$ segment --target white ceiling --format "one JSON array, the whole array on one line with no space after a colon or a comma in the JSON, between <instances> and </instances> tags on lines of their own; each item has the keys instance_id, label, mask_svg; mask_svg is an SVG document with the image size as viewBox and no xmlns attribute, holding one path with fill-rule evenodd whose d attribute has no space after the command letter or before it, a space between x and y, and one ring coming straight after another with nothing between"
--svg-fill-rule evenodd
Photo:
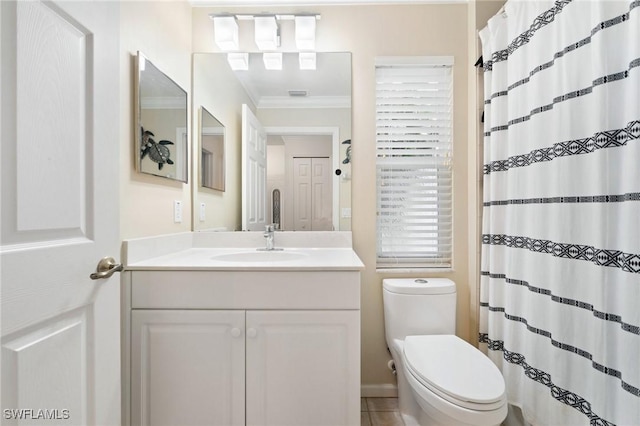
<instances>
[{"instance_id":1,"label":"white ceiling","mask_svg":"<svg viewBox=\"0 0 640 426\"><path fill-rule=\"evenodd\" d=\"M351 54L346 52L337 53L317 52L317 59L316 70L299 70L298 54L294 52L284 52L283 57L283 70L266 70L263 62L261 53L249 53L249 71L235 71L236 76L258 108L279 107L301 107L306 106L323 107L351 107ZM290 90L309 92L307 97L293 97L288 94Z\"/></svg>"}]
</instances>

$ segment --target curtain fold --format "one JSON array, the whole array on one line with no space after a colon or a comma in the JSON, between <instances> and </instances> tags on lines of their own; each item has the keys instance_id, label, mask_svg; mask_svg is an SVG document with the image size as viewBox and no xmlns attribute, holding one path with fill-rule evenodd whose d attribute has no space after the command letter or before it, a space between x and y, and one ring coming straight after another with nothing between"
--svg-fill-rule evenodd
<instances>
[{"instance_id":1,"label":"curtain fold","mask_svg":"<svg viewBox=\"0 0 640 426\"><path fill-rule=\"evenodd\" d=\"M526 421L538 425L563 424L640 425L640 1L578 0L537 1L507 1L504 12L494 16L480 34L483 48L485 108L483 225L480 300L480 346L500 368L505 378L509 402L522 408Z\"/></svg>"}]
</instances>

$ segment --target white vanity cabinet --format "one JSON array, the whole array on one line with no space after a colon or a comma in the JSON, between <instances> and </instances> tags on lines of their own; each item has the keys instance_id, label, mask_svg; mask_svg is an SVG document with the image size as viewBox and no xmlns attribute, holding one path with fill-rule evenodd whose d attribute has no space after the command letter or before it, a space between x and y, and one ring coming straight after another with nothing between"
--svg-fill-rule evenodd
<instances>
[{"instance_id":1,"label":"white vanity cabinet","mask_svg":"<svg viewBox=\"0 0 640 426\"><path fill-rule=\"evenodd\" d=\"M244 311L134 310L131 317L132 355L131 359L132 425L244 425L245 362Z\"/></svg>"},{"instance_id":2,"label":"white vanity cabinet","mask_svg":"<svg viewBox=\"0 0 640 426\"><path fill-rule=\"evenodd\" d=\"M354 413L354 403L359 407L359 371L353 371L359 364L360 345L359 324L359 313L350 311L247 311L246 368L246 425L358 425L360 421L359 408ZM358 389L354 389L356 378Z\"/></svg>"},{"instance_id":3,"label":"white vanity cabinet","mask_svg":"<svg viewBox=\"0 0 640 426\"><path fill-rule=\"evenodd\" d=\"M300 426L360 425L360 271L129 271L124 282L128 289L130 340L129 374L130 378L130 425L247 425Z\"/></svg>"}]
</instances>

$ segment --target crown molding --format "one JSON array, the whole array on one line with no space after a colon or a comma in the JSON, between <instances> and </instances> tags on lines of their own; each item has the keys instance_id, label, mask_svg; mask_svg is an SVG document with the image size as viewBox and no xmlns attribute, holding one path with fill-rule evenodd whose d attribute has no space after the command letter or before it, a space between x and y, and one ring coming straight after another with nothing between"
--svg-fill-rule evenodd
<instances>
[{"instance_id":1,"label":"crown molding","mask_svg":"<svg viewBox=\"0 0 640 426\"><path fill-rule=\"evenodd\" d=\"M351 108L351 98L348 96L319 96L306 98L302 97L299 98L286 96L265 96L267 97L262 97L256 106L258 109L267 108Z\"/></svg>"}]
</instances>

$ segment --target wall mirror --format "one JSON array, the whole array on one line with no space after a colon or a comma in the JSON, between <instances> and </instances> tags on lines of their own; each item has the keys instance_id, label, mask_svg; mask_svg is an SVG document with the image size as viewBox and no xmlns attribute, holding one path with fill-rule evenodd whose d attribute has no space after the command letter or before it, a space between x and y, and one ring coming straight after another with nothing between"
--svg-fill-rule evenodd
<instances>
[{"instance_id":1,"label":"wall mirror","mask_svg":"<svg viewBox=\"0 0 640 426\"><path fill-rule=\"evenodd\" d=\"M199 168L200 186L207 188L220 191L225 191L225 128L206 108L200 107L199 149L200 148Z\"/></svg>"},{"instance_id":2,"label":"wall mirror","mask_svg":"<svg viewBox=\"0 0 640 426\"><path fill-rule=\"evenodd\" d=\"M136 147L137 158L136 165L138 172L167 178L184 182L188 182L188 136L187 113L187 93L176 83L161 71L139 51L136 60L136 110L137 114Z\"/></svg>"},{"instance_id":3,"label":"wall mirror","mask_svg":"<svg viewBox=\"0 0 640 426\"><path fill-rule=\"evenodd\" d=\"M324 52L316 54L315 69L302 69L298 52L283 52L281 70L266 69L262 53L249 53L244 64L246 69L232 69L231 59L226 53L208 53L194 54L193 67L193 91L194 105L204 105L225 125L226 177L226 192L222 195L203 190L193 191L194 212L202 212L194 221L194 230L264 230L260 221L278 224L281 230L310 231L351 230L351 54L347 52ZM246 143L249 134L258 128L264 131L266 165L263 172L267 180L262 184L243 184L243 171L252 168L246 162ZM260 199L266 200L264 211L250 206ZM247 226L246 214L257 219L257 226ZM247 127L247 115L258 124Z\"/></svg>"}]
</instances>

